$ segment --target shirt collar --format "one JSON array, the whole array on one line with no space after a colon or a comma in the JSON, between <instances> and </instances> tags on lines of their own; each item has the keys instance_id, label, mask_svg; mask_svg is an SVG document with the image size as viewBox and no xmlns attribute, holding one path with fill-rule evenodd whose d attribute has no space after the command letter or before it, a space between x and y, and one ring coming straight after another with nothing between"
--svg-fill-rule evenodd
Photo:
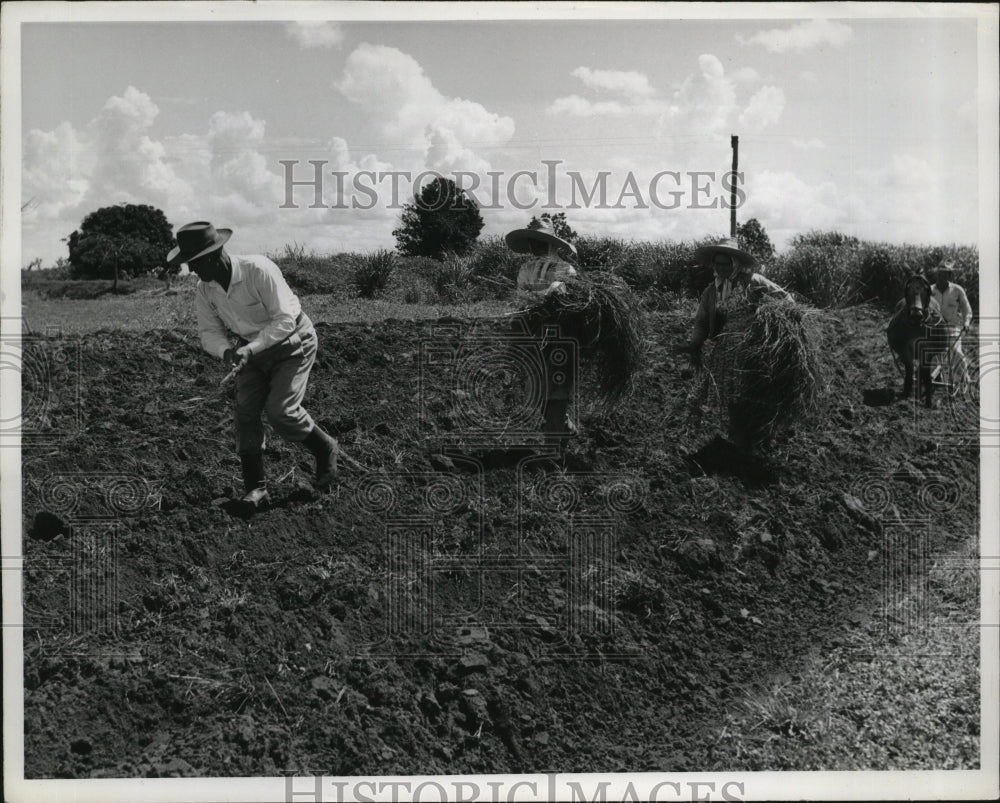
<instances>
[{"instance_id":1,"label":"shirt collar","mask_svg":"<svg viewBox=\"0 0 1000 803\"><path fill-rule=\"evenodd\" d=\"M229 284L229 290L224 289L220 284L213 280L206 282L199 282L199 284L204 284L210 289L228 296L233 286L234 285L243 281L244 275L238 257L229 254L230 260L231 272Z\"/></svg>"},{"instance_id":2,"label":"shirt collar","mask_svg":"<svg viewBox=\"0 0 1000 803\"><path fill-rule=\"evenodd\" d=\"M243 272L238 257L230 255L231 271L230 286L240 282L243 280Z\"/></svg>"}]
</instances>

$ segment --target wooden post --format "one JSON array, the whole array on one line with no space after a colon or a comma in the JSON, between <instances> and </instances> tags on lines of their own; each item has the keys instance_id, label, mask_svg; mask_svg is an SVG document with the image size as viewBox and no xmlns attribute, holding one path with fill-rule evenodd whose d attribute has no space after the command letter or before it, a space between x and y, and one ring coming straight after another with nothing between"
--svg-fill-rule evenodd
<instances>
[{"instance_id":1,"label":"wooden post","mask_svg":"<svg viewBox=\"0 0 1000 803\"><path fill-rule=\"evenodd\" d=\"M736 238L737 234L737 215L736 211L737 191L736 177L738 166L738 136L731 134L732 160L732 179L731 202L731 216L730 223L731 237Z\"/></svg>"}]
</instances>

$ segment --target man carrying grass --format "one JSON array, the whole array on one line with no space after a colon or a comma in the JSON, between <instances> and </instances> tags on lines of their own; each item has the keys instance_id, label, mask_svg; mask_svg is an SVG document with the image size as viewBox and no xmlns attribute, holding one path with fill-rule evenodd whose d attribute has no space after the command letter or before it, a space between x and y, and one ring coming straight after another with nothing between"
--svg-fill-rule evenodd
<instances>
[{"instance_id":1,"label":"man carrying grass","mask_svg":"<svg viewBox=\"0 0 1000 803\"><path fill-rule=\"evenodd\" d=\"M177 230L177 246L167 255L168 266L184 263L200 278L194 297L202 347L236 374L236 431L245 491L242 501L254 511L269 504L263 461L265 438L262 417L264 413L278 434L289 441L302 443L316 458L315 487L321 491L336 481L339 444L316 424L302 405L310 371L317 355L317 337L311 321L301 309L299 300L284 280L279 268L264 256L235 256L222 249L232 234L231 229L217 229L208 222L194 222Z\"/></svg>"},{"instance_id":2,"label":"man carrying grass","mask_svg":"<svg viewBox=\"0 0 1000 803\"><path fill-rule=\"evenodd\" d=\"M577 271L565 258L571 254L576 255L575 246L555 234L553 228L545 219L535 226L512 231L506 237L507 244L514 252L531 254L534 258L526 261L519 272L517 286L519 290L532 294L537 300L554 293L565 293L566 283L577 276ZM561 383L547 382L543 414L543 429L548 445L559 445L563 436L575 434L576 429L568 413L575 381L574 359L569 359L565 367L565 381ZM543 344L543 357L547 358L548 352Z\"/></svg>"},{"instance_id":3,"label":"man carrying grass","mask_svg":"<svg viewBox=\"0 0 1000 803\"><path fill-rule=\"evenodd\" d=\"M698 310L695 317L692 337L688 345L679 350L689 353L693 365L700 367L702 347L706 341L714 338L723 331L732 308L748 300L748 295L765 293L791 300L791 294L753 269L757 266L756 259L750 254L740 249L736 240L729 237L719 243L698 248L695 253L695 258L700 264L713 268L714 280L702 293Z\"/></svg>"}]
</instances>

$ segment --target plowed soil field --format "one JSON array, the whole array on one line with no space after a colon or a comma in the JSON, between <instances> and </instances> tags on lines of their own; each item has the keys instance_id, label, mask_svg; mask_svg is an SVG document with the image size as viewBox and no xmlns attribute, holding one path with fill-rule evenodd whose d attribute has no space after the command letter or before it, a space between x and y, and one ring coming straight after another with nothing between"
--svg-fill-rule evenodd
<instances>
[{"instance_id":1,"label":"plowed soil field","mask_svg":"<svg viewBox=\"0 0 1000 803\"><path fill-rule=\"evenodd\" d=\"M592 410L594 378L583 372L578 424L561 463L512 446L532 446L530 418L518 412L505 425L496 411L517 398L516 371L484 376L466 356L508 335L507 323L387 321L376 325L318 324L320 348L306 407L369 472L343 467L339 488L319 497L308 487L312 461L304 450L272 438L267 461L274 507L248 518L229 501L240 491L230 388L220 388L223 368L202 352L193 331L110 332L26 342L25 409L33 417L23 450L25 759L27 778L258 776L294 769L330 775L662 771L741 766L737 757L713 753L721 715L737 700L842 641L845 632L877 615L896 577L913 578L927 559L973 538L979 527L977 422L946 402L929 411L904 400L880 405L877 389L902 385L883 341L884 314L863 306L824 314L821 325L829 389L823 415L781 436L763 455L742 454L715 433L711 418L688 418L686 400L698 378L670 349L686 337L691 311L648 315L649 355L637 393L612 416Z\"/></svg>"}]
</instances>

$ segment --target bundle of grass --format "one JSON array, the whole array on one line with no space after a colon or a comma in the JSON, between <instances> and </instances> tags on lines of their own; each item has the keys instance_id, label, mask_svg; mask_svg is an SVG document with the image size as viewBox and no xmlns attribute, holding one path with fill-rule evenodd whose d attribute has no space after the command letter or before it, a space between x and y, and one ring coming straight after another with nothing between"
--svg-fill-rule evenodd
<instances>
[{"instance_id":1,"label":"bundle of grass","mask_svg":"<svg viewBox=\"0 0 1000 803\"><path fill-rule=\"evenodd\" d=\"M545 326L559 326L560 337L571 339L577 343L581 357L594 359L601 400L606 408L610 408L631 394L643 359L645 346L643 320L637 299L625 283L616 277L599 273L595 278L578 278L565 284L560 291L549 292L520 313L530 332L540 333Z\"/></svg>"},{"instance_id":2,"label":"bundle of grass","mask_svg":"<svg viewBox=\"0 0 1000 803\"><path fill-rule=\"evenodd\" d=\"M767 299L729 322L730 328L718 337L706 363L705 388L712 391L723 425L734 443L749 448L765 446L782 428L817 412L821 399L822 378L816 338L810 327L810 309L786 299Z\"/></svg>"}]
</instances>

